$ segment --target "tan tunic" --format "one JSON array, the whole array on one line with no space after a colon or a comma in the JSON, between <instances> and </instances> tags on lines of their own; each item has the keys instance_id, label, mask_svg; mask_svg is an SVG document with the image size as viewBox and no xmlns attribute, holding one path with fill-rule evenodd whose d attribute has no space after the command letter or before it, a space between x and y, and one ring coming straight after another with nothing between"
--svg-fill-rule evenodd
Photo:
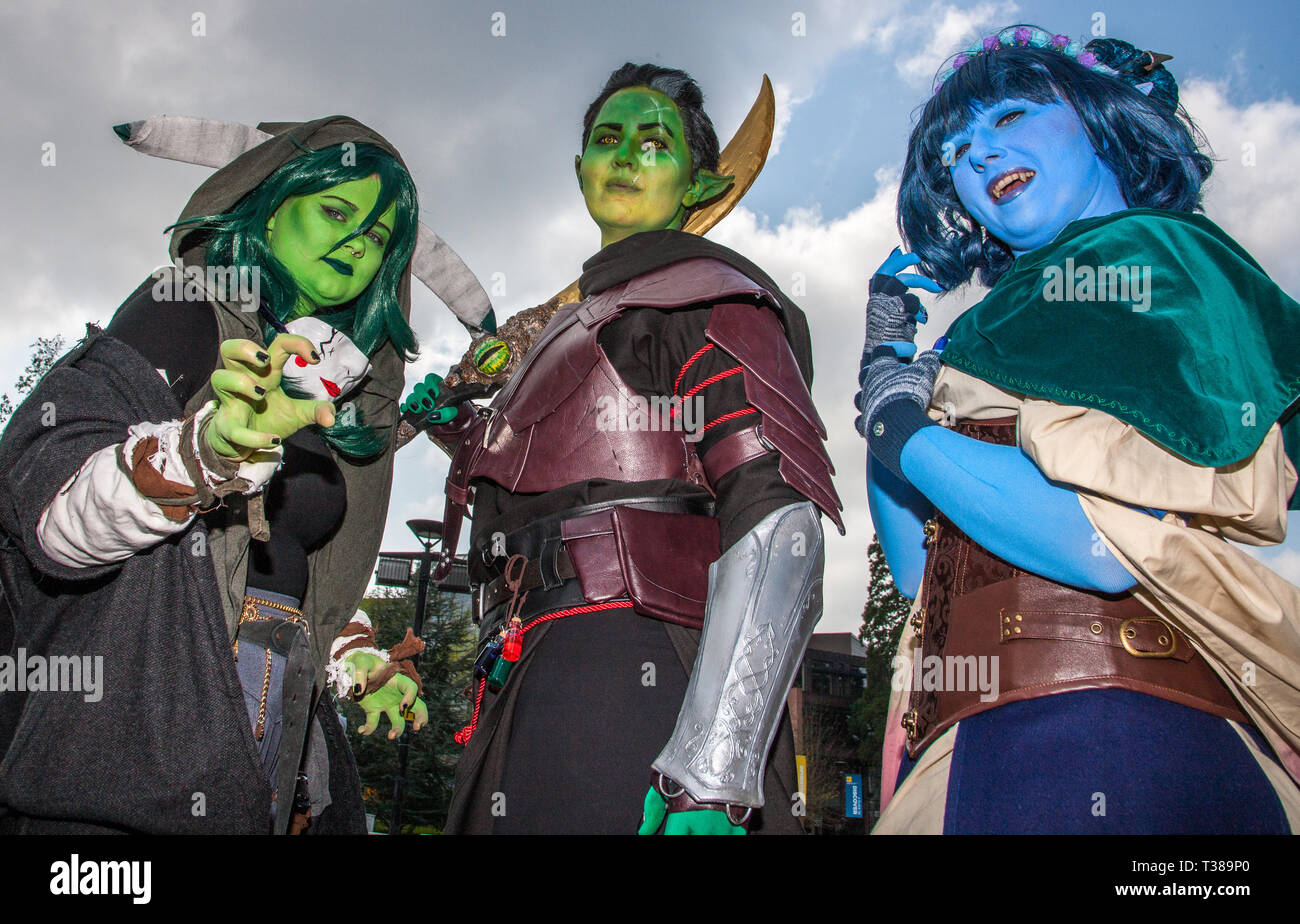
<instances>
[{"instance_id":1,"label":"tan tunic","mask_svg":"<svg viewBox=\"0 0 1300 924\"><path fill-rule=\"evenodd\" d=\"M1250 459L1218 469L1192 464L1164 448L1133 427L1099 410L1066 406L1009 392L945 365L938 376L929 414L937 422L1019 416L1018 443L1048 478L1078 489L1082 508L1108 549L1139 582L1132 592L1145 605L1183 630L1236 696L1275 751L1292 778L1300 782L1300 590L1226 539L1254 545L1276 544L1286 537L1287 502L1297 483L1297 473L1285 454L1279 428L1273 424ZM882 797L887 806L876 832L942 827L943 797L953 738L951 732L933 744L898 793L897 804L890 803L904 741L900 723L910 690L893 692L886 736ZM1273 779L1294 826L1300 828L1300 794L1283 779ZM898 655L911 658L917 640L905 630ZM1161 521L1131 505L1170 511Z\"/></svg>"}]
</instances>

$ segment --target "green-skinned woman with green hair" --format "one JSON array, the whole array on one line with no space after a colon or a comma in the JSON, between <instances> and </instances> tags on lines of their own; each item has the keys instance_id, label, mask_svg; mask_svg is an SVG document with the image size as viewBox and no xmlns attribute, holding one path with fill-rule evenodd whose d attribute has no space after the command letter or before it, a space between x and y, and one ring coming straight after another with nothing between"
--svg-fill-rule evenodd
<instances>
[{"instance_id":1,"label":"green-skinned woman with green hair","mask_svg":"<svg viewBox=\"0 0 1300 924\"><path fill-rule=\"evenodd\" d=\"M129 297L103 332L96 328L51 370L12 419L3 441L0 574L13 622L11 646L31 655L103 656L97 696L27 693L0 706L0 830L22 832L119 830L162 833L365 832L359 780L326 686L356 697L366 712L365 735L387 714L395 738L411 715L417 730L428 718L406 656L420 646L412 638L390 654L377 649L365 615L356 612L381 538L391 483L396 404L417 341L409 325L410 267L418 220L415 188L399 155L381 136L351 119L337 116L306 123L261 126L269 137L235 157L198 188L171 231L172 266L155 273ZM58 407L57 426L42 425L41 407Z\"/></svg>"}]
</instances>

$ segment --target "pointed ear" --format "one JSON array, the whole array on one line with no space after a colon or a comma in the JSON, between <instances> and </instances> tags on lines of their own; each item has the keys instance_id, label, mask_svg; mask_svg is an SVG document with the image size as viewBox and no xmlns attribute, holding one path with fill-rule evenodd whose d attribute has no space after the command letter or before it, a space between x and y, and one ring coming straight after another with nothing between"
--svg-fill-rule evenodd
<instances>
[{"instance_id":1,"label":"pointed ear","mask_svg":"<svg viewBox=\"0 0 1300 924\"><path fill-rule=\"evenodd\" d=\"M580 191L582 190L581 165L581 155L575 155L574 162L575 176L576 174L578 180Z\"/></svg>"},{"instance_id":2,"label":"pointed ear","mask_svg":"<svg viewBox=\"0 0 1300 924\"><path fill-rule=\"evenodd\" d=\"M683 197L683 205L691 207L714 198L723 193L731 186L735 179L734 175L723 176L705 169L701 169L696 171L694 180Z\"/></svg>"}]
</instances>

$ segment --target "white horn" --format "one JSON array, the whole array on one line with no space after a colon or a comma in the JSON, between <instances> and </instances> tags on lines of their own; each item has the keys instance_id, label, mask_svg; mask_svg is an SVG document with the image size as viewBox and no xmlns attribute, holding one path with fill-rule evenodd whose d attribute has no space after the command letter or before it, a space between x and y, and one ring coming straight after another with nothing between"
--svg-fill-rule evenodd
<instances>
[{"instance_id":1,"label":"white horn","mask_svg":"<svg viewBox=\"0 0 1300 924\"><path fill-rule=\"evenodd\" d=\"M490 332L495 330L495 319L489 297L478 279L449 245L421 221L411 262L411 272L451 309L472 334L485 330Z\"/></svg>"},{"instance_id":2,"label":"white horn","mask_svg":"<svg viewBox=\"0 0 1300 924\"><path fill-rule=\"evenodd\" d=\"M164 115L115 126L115 130L127 145L144 154L214 168L223 167L239 156L272 136L254 127L235 122L179 116Z\"/></svg>"}]
</instances>

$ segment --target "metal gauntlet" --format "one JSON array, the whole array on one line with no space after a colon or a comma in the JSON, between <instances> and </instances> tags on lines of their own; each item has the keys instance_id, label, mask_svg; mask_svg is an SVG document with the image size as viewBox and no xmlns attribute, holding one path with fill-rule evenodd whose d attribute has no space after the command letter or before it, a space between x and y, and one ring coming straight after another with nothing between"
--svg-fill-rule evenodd
<instances>
[{"instance_id":1,"label":"metal gauntlet","mask_svg":"<svg viewBox=\"0 0 1300 924\"><path fill-rule=\"evenodd\" d=\"M766 756L775 736L787 693L822 609L823 537L815 506L806 501L771 512L710 567L706 616L699 651L672 737L651 766L682 785L697 801L734 803L758 808L763 805L762 782Z\"/></svg>"}]
</instances>

